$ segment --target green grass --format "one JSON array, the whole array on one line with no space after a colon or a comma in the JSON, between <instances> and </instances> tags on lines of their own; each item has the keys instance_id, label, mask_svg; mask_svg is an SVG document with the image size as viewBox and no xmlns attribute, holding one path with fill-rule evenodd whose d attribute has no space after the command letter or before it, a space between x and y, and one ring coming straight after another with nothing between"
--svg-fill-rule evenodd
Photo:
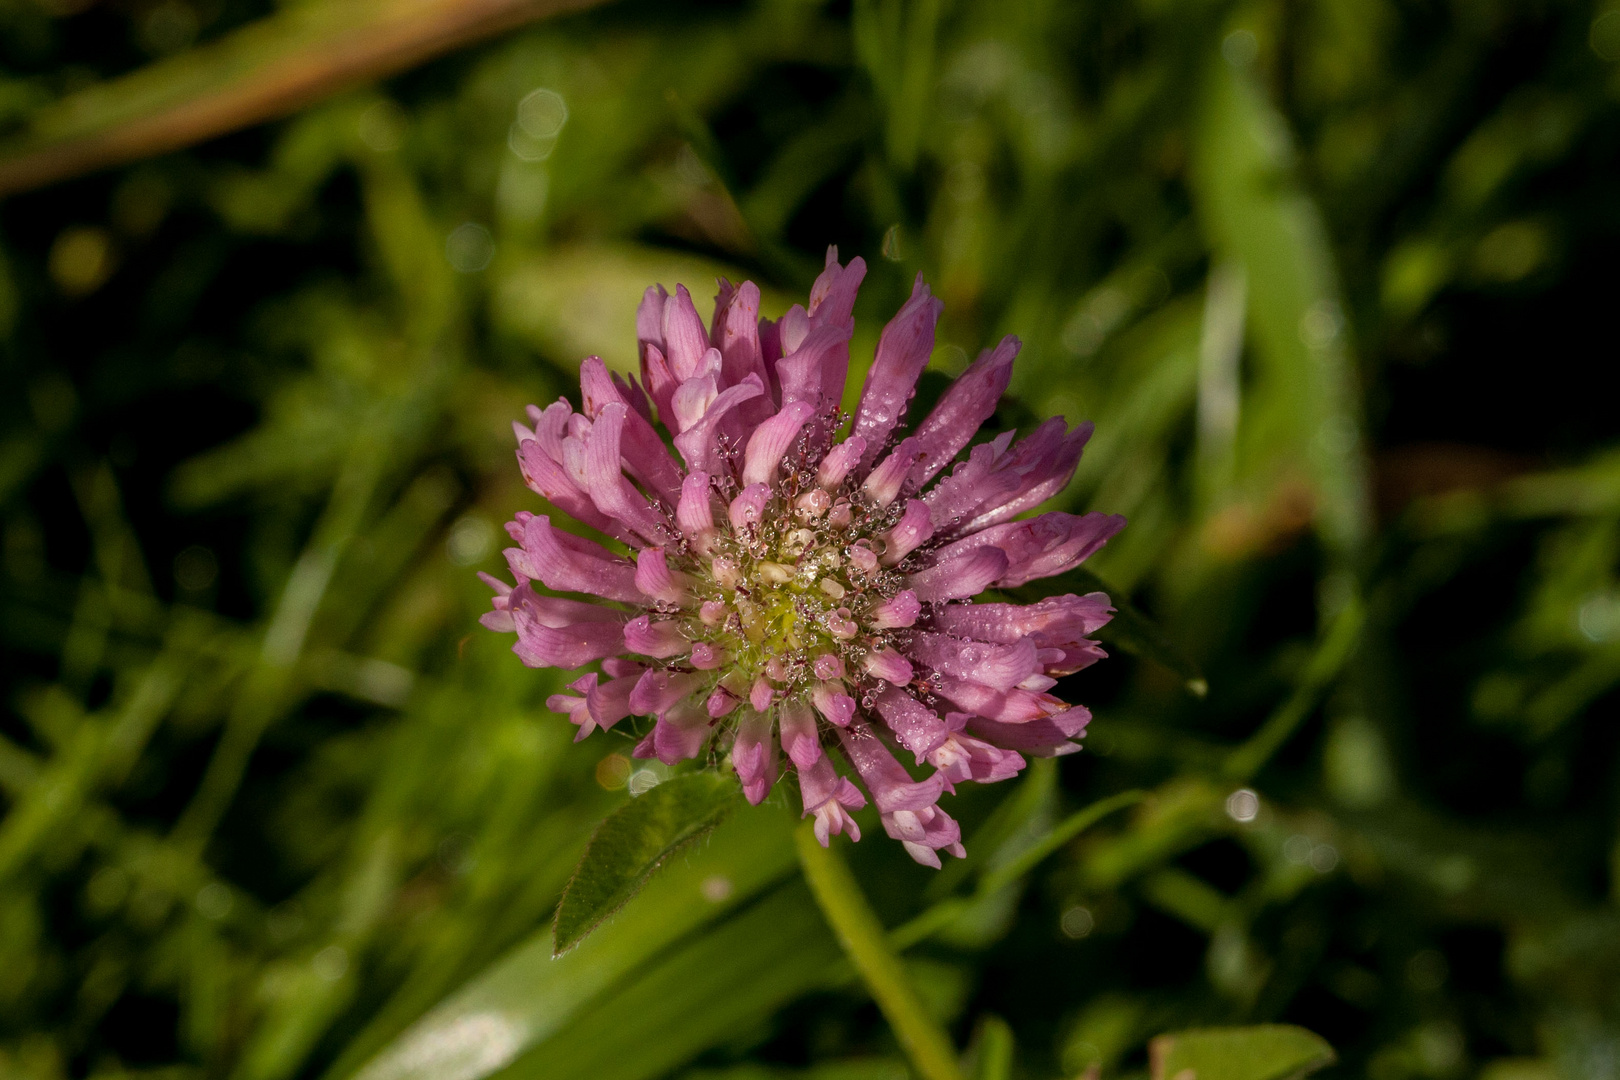
<instances>
[{"instance_id":1,"label":"green grass","mask_svg":"<svg viewBox=\"0 0 1620 1080\"><path fill-rule=\"evenodd\" d=\"M634 361L634 305L647 284L755 278L773 315L803 295L830 243L869 262L853 350L857 373L919 270L947 305L932 370L948 376L1007 332L1025 342L997 428L1058 414L1097 425L1075 483L1053 505L1131 519L1089 568L1154 620L1120 633L1115 657L1061 687L1096 712L1085 752L1011 785L956 796L974 864L935 883L880 832L844 853L884 927L928 926L897 944L923 1007L997 1076L1145 1075L1149 1038L1177 1028L1272 1021L1310 1027L1340 1054L1324 1076L1601 1079L1620 1061L1620 742L1620 486L1609 365L1620 82L1611 11L1585 4L982 0L669 6L634 1L534 24L257 128L5 199L0 233L0 1077L248 1078L455 1076L891 1076L901 1051L796 880L785 808L741 809L565 960L589 975L550 974L550 916L595 823L623 801L625 737L574 733L543 704L562 679L526 669L477 623L510 514L537 505L513 467L510 420L573 389L586 352L624 370ZM0 0L0 132L22 131L75 90L133 72L150 93L175 60L273 12L267 3L63 6ZM1136 789L1146 797L1059 844L1042 841L1081 808ZM519 102L543 87L567 104L560 129L526 131ZM1259 797L1251 821L1226 810L1239 787ZM131 102L97 91L111 125Z\"/></svg>"}]
</instances>

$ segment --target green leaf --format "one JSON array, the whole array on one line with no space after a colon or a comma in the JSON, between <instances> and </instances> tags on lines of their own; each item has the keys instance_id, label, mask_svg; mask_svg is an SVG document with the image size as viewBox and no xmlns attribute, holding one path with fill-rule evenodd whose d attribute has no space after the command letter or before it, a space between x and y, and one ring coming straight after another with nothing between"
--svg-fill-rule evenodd
<instances>
[{"instance_id":1,"label":"green leaf","mask_svg":"<svg viewBox=\"0 0 1620 1080\"><path fill-rule=\"evenodd\" d=\"M1184 654L1159 625L1132 605L1121 592L1084 567L1077 567L1067 573L1032 584L1005 590L1008 596L1020 603L1032 603L1050 596L1071 592L1084 594L1099 591L1107 594L1116 612L1111 621L1097 632L1098 639L1132 654L1157 662L1182 678L1189 693L1201 698L1207 693L1208 683L1197 664Z\"/></svg>"},{"instance_id":2,"label":"green leaf","mask_svg":"<svg viewBox=\"0 0 1620 1080\"><path fill-rule=\"evenodd\" d=\"M734 778L710 770L669 779L612 813L596 828L575 873L563 892L556 915L554 955L567 951L638 892L655 870L671 855L714 829L736 804L738 791Z\"/></svg>"},{"instance_id":3,"label":"green leaf","mask_svg":"<svg viewBox=\"0 0 1620 1080\"><path fill-rule=\"evenodd\" d=\"M1152 1080L1296 1080L1333 1062L1336 1057L1331 1047L1317 1035L1302 1028L1285 1025L1260 1025L1251 1027L1192 1030L1155 1037L1150 1048Z\"/></svg>"},{"instance_id":4,"label":"green leaf","mask_svg":"<svg viewBox=\"0 0 1620 1080\"><path fill-rule=\"evenodd\" d=\"M667 953L640 969L550 1038L539 1042L495 1076L492 1080L655 1080L709 1048L765 1022L775 1010L810 991L826 986L839 966L839 949L803 883L790 880L702 933L681 940ZM443 1080L444 1074L429 1074L423 1080ZM616 924L603 929L604 936L616 930Z\"/></svg>"},{"instance_id":5,"label":"green leaf","mask_svg":"<svg viewBox=\"0 0 1620 1080\"><path fill-rule=\"evenodd\" d=\"M660 873L619 915L565 955L553 957L551 929L538 932L406 1029L358 1070L337 1068L325 1080L440 1080L447 1075L472 1080L491 1075L524 1056L554 1080L569 1075L570 1046L590 1043L589 1031L599 1040L615 1039L623 1060L656 1051L671 1025L694 1037L699 1029L718 1039L704 1024L713 1011L708 999L681 997L685 1010L674 1016L651 1015L634 990L688 954L709 967L738 949L728 927L739 911L758 910L758 898L795 869L792 830L797 815L767 804L720 825L708 843ZM838 954L802 887L793 890L801 905L781 925L818 927L825 947L809 951L797 934L764 934L758 946L819 953L815 963L829 964ZM749 1002L767 1011L795 991L792 986L772 997L753 985ZM615 1074L635 1078L662 1074L680 1062L663 1058L645 1062L648 1071ZM726 1001L745 996L731 988L717 995ZM784 962L779 950L765 967Z\"/></svg>"}]
</instances>

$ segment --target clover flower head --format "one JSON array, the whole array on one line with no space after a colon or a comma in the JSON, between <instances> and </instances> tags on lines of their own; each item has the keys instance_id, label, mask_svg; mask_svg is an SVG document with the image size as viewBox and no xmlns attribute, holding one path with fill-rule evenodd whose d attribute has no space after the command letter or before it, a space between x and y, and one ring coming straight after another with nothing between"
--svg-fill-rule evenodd
<instances>
[{"instance_id":1,"label":"clover flower head","mask_svg":"<svg viewBox=\"0 0 1620 1080\"><path fill-rule=\"evenodd\" d=\"M906 410L931 353L942 304L922 281L883 331L854 416L841 413L862 259L841 265L833 248L808 300L774 321L760 318L757 286L720 281L714 316L706 327L686 289L648 288L637 315L642 379L621 378L593 356L581 365L582 412L562 399L515 425L523 479L559 513L610 538L607 546L562 528L548 516L521 512L506 526L517 546L505 551L516 587L486 576L496 595L483 624L518 637L513 649L527 666L572 669L598 665L547 703L578 725L578 739L636 715L655 719L633 753L668 763L726 752L749 801L759 803L790 764L819 839L860 832L851 812L874 800L884 827L919 862L938 867L940 851L963 855L959 825L936 804L957 783L1005 780L1024 768L1025 756L1073 753L1091 714L1049 694L1056 681L1105 655L1089 637L1113 612L1105 594L1061 595L1027 605L972 600L987 589L1009 588L1074 568L1125 524L1113 515L1026 514L1065 488L1092 428L1049 419L1017 442L1012 432L974 443L1007 386L1020 341L1011 335L979 357L907 433ZM919 780L895 755L898 750L928 774ZM654 421L672 436L673 455Z\"/></svg>"}]
</instances>

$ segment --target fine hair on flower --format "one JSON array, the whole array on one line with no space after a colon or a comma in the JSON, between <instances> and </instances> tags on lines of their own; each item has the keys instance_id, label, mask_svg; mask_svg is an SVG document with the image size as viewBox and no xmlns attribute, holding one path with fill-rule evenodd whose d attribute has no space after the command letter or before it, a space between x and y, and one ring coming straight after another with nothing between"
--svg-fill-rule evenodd
<instances>
[{"instance_id":1,"label":"fine hair on flower","mask_svg":"<svg viewBox=\"0 0 1620 1080\"><path fill-rule=\"evenodd\" d=\"M1072 570L1125 525L1116 514L1031 513L1067 486L1092 428L1052 417L1018 440L1012 431L975 442L1007 387L1020 341L1011 335L979 356L908 431L908 406L931 354L942 305L919 276L910 297L883 329L853 416L842 412L862 259L840 264L832 248L808 299L776 320L761 318L759 288L722 280L707 327L686 288L649 287L637 312L641 378L622 377L593 356L582 363L580 410L563 398L514 424L521 475L552 512L520 512L506 527L516 546L504 551L515 585L484 575L496 594L484 626L516 635L515 653L529 666L590 670L547 703L578 726L577 739L635 717L653 718L633 754L672 765L711 752L727 754L747 798L757 805L786 770L796 772L804 809L824 846L833 833L861 837L852 813L873 800L885 830L919 862L938 867L940 851L962 856L961 829L937 802L960 783L1007 780L1025 767L1027 757L1076 752L1091 713L1050 694L1057 680L1105 656L1091 636L1113 614L1106 594L1057 595L1024 605L975 598ZM599 543L560 526L561 515L604 536Z\"/></svg>"}]
</instances>

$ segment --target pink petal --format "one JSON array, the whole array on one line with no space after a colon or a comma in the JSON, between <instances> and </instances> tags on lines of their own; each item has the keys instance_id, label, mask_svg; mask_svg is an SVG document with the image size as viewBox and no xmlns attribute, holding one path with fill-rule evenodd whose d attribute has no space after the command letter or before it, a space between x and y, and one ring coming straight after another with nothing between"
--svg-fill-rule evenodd
<instances>
[{"instance_id":1,"label":"pink petal","mask_svg":"<svg viewBox=\"0 0 1620 1080\"><path fill-rule=\"evenodd\" d=\"M532 580L539 580L551 589L592 594L608 599L634 603L641 600L640 591L635 587L633 566L628 561L612 555L594 542L553 529L547 516L531 516L523 525L521 548L505 550L512 572Z\"/></svg>"},{"instance_id":2,"label":"pink petal","mask_svg":"<svg viewBox=\"0 0 1620 1080\"><path fill-rule=\"evenodd\" d=\"M663 313L668 294L661 285L653 285L646 289L637 311L637 333L639 341L644 345L650 343L662 349L664 340L663 325L664 317Z\"/></svg>"},{"instance_id":3,"label":"pink petal","mask_svg":"<svg viewBox=\"0 0 1620 1080\"><path fill-rule=\"evenodd\" d=\"M960 840L960 827L950 816L936 806L929 806L915 811L903 810L883 814L881 819L886 831L891 838L901 841L908 853L918 863L938 869L941 864L937 852L943 849L959 858L966 856Z\"/></svg>"},{"instance_id":4,"label":"pink petal","mask_svg":"<svg viewBox=\"0 0 1620 1080\"><path fill-rule=\"evenodd\" d=\"M527 486L577 521L627 542L634 537L628 528L601 511L558 461L548 455L540 441L531 439L520 443L517 453L521 473Z\"/></svg>"},{"instance_id":5,"label":"pink petal","mask_svg":"<svg viewBox=\"0 0 1620 1080\"><path fill-rule=\"evenodd\" d=\"M776 778L777 766L774 743L771 737L773 724L771 716L749 710L740 720L731 753L732 763L749 802L756 805L765 798Z\"/></svg>"},{"instance_id":6,"label":"pink petal","mask_svg":"<svg viewBox=\"0 0 1620 1080\"><path fill-rule=\"evenodd\" d=\"M818 471L817 481L820 486L828 490L835 490L858 462L865 450L866 441L858 436L852 436L831 448L823 459Z\"/></svg>"},{"instance_id":7,"label":"pink petal","mask_svg":"<svg viewBox=\"0 0 1620 1080\"><path fill-rule=\"evenodd\" d=\"M677 523L683 533L689 538L697 538L713 530L714 525L710 489L710 478L708 472L696 471L688 475L683 482L676 513Z\"/></svg>"},{"instance_id":8,"label":"pink petal","mask_svg":"<svg viewBox=\"0 0 1620 1080\"><path fill-rule=\"evenodd\" d=\"M874 605L870 612L868 622L869 627L875 630L911 627L916 621L922 608L915 591L907 589L886 600Z\"/></svg>"},{"instance_id":9,"label":"pink petal","mask_svg":"<svg viewBox=\"0 0 1620 1080\"><path fill-rule=\"evenodd\" d=\"M643 383L657 410L658 417L667 429L675 430L674 421L673 396L679 384L671 371L661 350L656 344L644 343L642 349L641 371Z\"/></svg>"},{"instance_id":10,"label":"pink petal","mask_svg":"<svg viewBox=\"0 0 1620 1080\"><path fill-rule=\"evenodd\" d=\"M842 401L847 376L849 359L848 340L854 329L853 310L857 292L866 271L865 261L856 256L847 266L838 266L836 248L829 248L825 269L812 287L808 312L812 326L836 326L846 331L842 344L829 352L822 362L821 401L835 405Z\"/></svg>"},{"instance_id":11,"label":"pink petal","mask_svg":"<svg viewBox=\"0 0 1620 1080\"><path fill-rule=\"evenodd\" d=\"M886 506L896 498L916 457L915 440L907 437L871 473L861 487L879 506Z\"/></svg>"},{"instance_id":12,"label":"pink petal","mask_svg":"<svg viewBox=\"0 0 1620 1080\"><path fill-rule=\"evenodd\" d=\"M1019 724L1051 717L1070 707L1063 702L1046 694L1017 688L1000 691L969 679L938 673L937 688L941 695L974 715L1002 722Z\"/></svg>"},{"instance_id":13,"label":"pink petal","mask_svg":"<svg viewBox=\"0 0 1620 1080\"><path fill-rule=\"evenodd\" d=\"M848 694L841 692L842 685L829 682L819 682L812 690L812 704L829 722L839 727L847 726L854 716L856 703Z\"/></svg>"},{"instance_id":14,"label":"pink petal","mask_svg":"<svg viewBox=\"0 0 1620 1080\"><path fill-rule=\"evenodd\" d=\"M811 325L807 311L802 305L792 305L777 323L777 336L781 356L790 355L800 347L810 332Z\"/></svg>"},{"instance_id":15,"label":"pink petal","mask_svg":"<svg viewBox=\"0 0 1620 1080\"><path fill-rule=\"evenodd\" d=\"M510 612L504 609L497 609L485 613L479 616L479 621L481 625L490 630L499 633L510 633L515 632L516 626Z\"/></svg>"},{"instance_id":16,"label":"pink petal","mask_svg":"<svg viewBox=\"0 0 1620 1080\"><path fill-rule=\"evenodd\" d=\"M650 425L654 418L651 404L646 394L633 375L623 376L616 372L611 372L612 381L619 391L621 398Z\"/></svg>"},{"instance_id":17,"label":"pink petal","mask_svg":"<svg viewBox=\"0 0 1620 1080\"><path fill-rule=\"evenodd\" d=\"M744 455L744 465L741 482L745 486L769 482L773 477L780 462L814 411L813 405L805 401L793 401L784 405L780 412L759 424L750 437Z\"/></svg>"},{"instance_id":18,"label":"pink petal","mask_svg":"<svg viewBox=\"0 0 1620 1080\"><path fill-rule=\"evenodd\" d=\"M615 402L605 406L593 425L587 451L587 478L588 490L597 507L610 517L623 523L648 542L658 544L666 531L661 517L649 504L647 498L634 487L622 473L621 434L628 417L635 416L623 403Z\"/></svg>"},{"instance_id":19,"label":"pink petal","mask_svg":"<svg viewBox=\"0 0 1620 1080\"><path fill-rule=\"evenodd\" d=\"M731 503L729 509L729 518L734 530L742 531L756 525L762 520L771 492L770 485L763 483L755 483L742 491Z\"/></svg>"},{"instance_id":20,"label":"pink petal","mask_svg":"<svg viewBox=\"0 0 1620 1080\"><path fill-rule=\"evenodd\" d=\"M872 732L863 720L855 720L847 727L837 729L846 754L867 787L880 811L888 813L898 810L917 810L935 805L943 786L944 779L935 775L923 781L914 781L888 749Z\"/></svg>"},{"instance_id":21,"label":"pink petal","mask_svg":"<svg viewBox=\"0 0 1620 1080\"><path fill-rule=\"evenodd\" d=\"M815 716L809 706L801 700L791 700L783 703L779 711L781 732L780 736L783 749L800 770L811 768L822 755L822 751Z\"/></svg>"},{"instance_id":22,"label":"pink petal","mask_svg":"<svg viewBox=\"0 0 1620 1080\"><path fill-rule=\"evenodd\" d=\"M946 633L997 643L1009 644L1031 634L1039 634L1053 642L1072 642L1081 640L1107 623L1112 616L1113 609L1106 594L1095 592L1080 596L1069 594L1047 598L1030 605L1017 605L1001 603L977 604L954 604L940 608L935 614L936 625Z\"/></svg>"},{"instance_id":23,"label":"pink petal","mask_svg":"<svg viewBox=\"0 0 1620 1080\"><path fill-rule=\"evenodd\" d=\"M596 685L587 691L586 699L590 716L600 728L610 728L619 721L630 714L629 697L640 675L630 675Z\"/></svg>"},{"instance_id":24,"label":"pink petal","mask_svg":"<svg viewBox=\"0 0 1620 1080\"><path fill-rule=\"evenodd\" d=\"M663 348L671 370L678 381L683 382L696 376L710 346L707 333L686 288L677 284L674 297L664 302L662 324Z\"/></svg>"},{"instance_id":25,"label":"pink petal","mask_svg":"<svg viewBox=\"0 0 1620 1080\"><path fill-rule=\"evenodd\" d=\"M1012 497L990 499L977 508L973 517L960 531L969 532L1012 519L1038 506L1062 491L1074 474L1084 447L1092 432L1092 424L1085 423L1063 436L1063 420L1056 418L1041 427L1055 430L1060 435L1050 448L1045 441L1021 454L1022 444L1014 447L1012 466L1019 474L1019 486Z\"/></svg>"},{"instance_id":26,"label":"pink petal","mask_svg":"<svg viewBox=\"0 0 1620 1080\"><path fill-rule=\"evenodd\" d=\"M885 550L881 558L882 565L891 567L896 566L909 554L932 536L933 532L929 507L922 500L912 499L907 501L901 520L884 536Z\"/></svg>"},{"instance_id":27,"label":"pink petal","mask_svg":"<svg viewBox=\"0 0 1620 1080\"><path fill-rule=\"evenodd\" d=\"M826 386L833 381L842 382L843 372L847 371L850 328L842 325L817 325L811 327L801 342L775 365L784 404L794 401L808 401L815 410L833 401L826 396Z\"/></svg>"},{"instance_id":28,"label":"pink petal","mask_svg":"<svg viewBox=\"0 0 1620 1080\"><path fill-rule=\"evenodd\" d=\"M961 556L971 549L989 545L1003 550L1008 556L1008 570L994 583L1000 587L1010 588L1041 578L1063 573L1084 561L1125 525L1124 517L1099 513L1077 516L1054 511L1031 519L990 526L940 549L935 556L943 562Z\"/></svg>"},{"instance_id":29,"label":"pink petal","mask_svg":"<svg viewBox=\"0 0 1620 1080\"><path fill-rule=\"evenodd\" d=\"M766 366L760 341L758 312L760 301L759 289L752 281L745 281L734 289L722 278L711 325L710 344L719 350L722 358L721 379L723 385L736 385L751 375L757 376L764 385L769 385L769 372ZM769 399L756 399L739 407L739 413L748 423L757 423L769 414Z\"/></svg>"},{"instance_id":30,"label":"pink petal","mask_svg":"<svg viewBox=\"0 0 1620 1080\"><path fill-rule=\"evenodd\" d=\"M1021 482L1018 472L1007 465L1010 456L1006 452L1014 433L1006 432L991 441L974 446L967 460L959 464L943 479L921 497L930 507L932 521L938 535L958 531L976 509L991 500L1004 501L1014 496Z\"/></svg>"},{"instance_id":31,"label":"pink petal","mask_svg":"<svg viewBox=\"0 0 1620 1080\"><path fill-rule=\"evenodd\" d=\"M968 730L978 737L997 746L1037 756L1058 756L1079 751L1081 745L1071 740L1083 732L1084 724L1071 734L1051 719L1042 719L1021 723L1007 723L974 716L967 723ZM1068 712L1080 712L1089 721L1089 712L1078 706Z\"/></svg>"},{"instance_id":32,"label":"pink petal","mask_svg":"<svg viewBox=\"0 0 1620 1080\"><path fill-rule=\"evenodd\" d=\"M674 437L674 441L689 469L715 472L721 463L713 460L714 447L720 421L742 402L764 395L764 386L756 376L750 376L745 381L721 391L698 422Z\"/></svg>"},{"instance_id":33,"label":"pink petal","mask_svg":"<svg viewBox=\"0 0 1620 1080\"><path fill-rule=\"evenodd\" d=\"M628 697L628 704L636 715L662 715L669 710L678 702L698 692L701 688L704 680L699 676L692 674L680 674L657 668L649 668L641 676Z\"/></svg>"},{"instance_id":34,"label":"pink petal","mask_svg":"<svg viewBox=\"0 0 1620 1080\"><path fill-rule=\"evenodd\" d=\"M652 600L685 605L691 598L692 580L687 574L669 571L665 550L661 547L648 547L638 551L635 583L638 590Z\"/></svg>"},{"instance_id":35,"label":"pink petal","mask_svg":"<svg viewBox=\"0 0 1620 1080\"><path fill-rule=\"evenodd\" d=\"M917 634L910 647L911 655L926 666L941 673L967 679L1000 691L1011 690L1029 677L1043 671L1035 643L1027 637L1011 645L995 645L926 632Z\"/></svg>"},{"instance_id":36,"label":"pink petal","mask_svg":"<svg viewBox=\"0 0 1620 1080\"><path fill-rule=\"evenodd\" d=\"M718 373L705 373L704 375L687 379L679 384L672 397L675 423L671 430L677 433L687 430L701 420L720 392Z\"/></svg>"},{"instance_id":37,"label":"pink petal","mask_svg":"<svg viewBox=\"0 0 1620 1080\"><path fill-rule=\"evenodd\" d=\"M512 649L527 666L572 669L602 658L624 651L624 627L612 622L590 622L560 627L547 626L540 620L529 600L534 596L527 585L515 592L511 610L518 639Z\"/></svg>"},{"instance_id":38,"label":"pink petal","mask_svg":"<svg viewBox=\"0 0 1620 1080\"><path fill-rule=\"evenodd\" d=\"M837 246L830 246L825 256L824 271L813 284L809 295L808 314L813 320L835 324L851 324L857 292L866 272L864 260L858 256L845 266L839 266Z\"/></svg>"},{"instance_id":39,"label":"pink petal","mask_svg":"<svg viewBox=\"0 0 1620 1080\"><path fill-rule=\"evenodd\" d=\"M611 657L604 660L601 665L604 673L614 678L637 677L645 670L645 665L625 657Z\"/></svg>"},{"instance_id":40,"label":"pink petal","mask_svg":"<svg viewBox=\"0 0 1620 1080\"><path fill-rule=\"evenodd\" d=\"M1026 765L1025 759L1015 751L1002 748L961 732L956 732L947 736L944 741L927 755L929 763L935 766L953 791L955 784L965 782L991 783L1015 777Z\"/></svg>"},{"instance_id":41,"label":"pink petal","mask_svg":"<svg viewBox=\"0 0 1620 1080\"><path fill-rule=\"evenodd\" d=\"M910 694L892 686L876 695L876 709L902 746L914 754L918 763L931 751L940 745L949 733L944 721Z\"/></svg>"},{"instance_id":42,"label":"pink petal","mask_svg":"<svg viewBox=\"0 0 1620 1080\"><path fill-rule=\"evenodd\" d=\"M863 670L875 678L899 685L903 685L910 682L913 676L912 665L893 648L885 648L867 654L862 663Z\"/></svg>"},{"instance_id":43,"label":"pink petal","mask_svg":"<svg viewBox=\"0 0 1620 1080\"><path fill-rule=\"evenodd\" d=\"M492 575L478 570L477 575L481 581L493 590L497 599L509 596L514 587L508 584Z\"/></svg>"},{"instance_id":44,"label":"pink petal","mask_svg":"<svg viewBox=\"0 0 1620 1080\"><path fill-rule=\"evenodd\" d=\"M527 608L542 625L559 628L587 622L624 623L626 612L596 603L579 601L565 598L539 595L528 589L520 593Z\"/></svg>"},{"instance_id":45,"label":"pink petal","mask_svg":"<svg viewBox=\"0 0 1620 1080\"><path fill-rule=\"evenodd\" d=\"M834 654L827 653L817 656L813 664L813 671L817 678L823 680L842 678L845 674L845 669L841 658Z\"/></svg>"},{"instance_id":46,"label":"pink petal","mask_svg":"<svg viewBox=\"0 0 1620 1080\"><path fill-rule=\"evenodd\" d=\"M860 840L860 831L848 811L865 805L866 799L848 779L838 776L829 757L822 754L810 768L800 770L799 777L803 809L803 816L816 815L815 832L822 846L827 846L830 836L847 831L855 842Z\"/></svg>"},{"instance_id":47,"label":"pink petal","mask_svg":"<svg viewBox=\"0 0 1620 1080\"><path fill-rule=\"evenodd\" d=\"M926 602L968 598L978 594L1003 575L1008 564L1007 555L998 548L986 546L975 548L958 557L911 575L908 584L919 600Z\"/></svg>"},{"instance_id":48,"label":"pink petal","mask_svg":"<svg viewBox=\"0 0 1620 1080\"><path fill-rule=\"evenodd\" d=\"M658 717L652 733L652 750L659 760L668 765L696 757L701 753L712 729L702 702L688 698Z\"/></svg>"},{"instance_id":49,"label":"pink petal","mask_svg":"<svg viewBox=\"0 0 1620 1080\"><path fill-rule=\"evenodd\" d=\"M868 451L863 455L861 466L869 465L894 429L902 421L919 377L933 350L936 324L944 304L932 296L919 273L911 297L882 331L856 414L852 431L866 440Z\"/></svg>"},{"instance_id":50,"label":"pink petal","mask_svg":"<svg viewBox=\"0 0 1620 1080\"><path fill-rule=\"evenodd\" d=\"M728 650L706 642L698 642L693 645L690 658L693 667L699 670L713 670L717 669L730 659L731 655Z\"/></svg>"},{"instance_id":51,"label":"pink petal","mask_svg":"<svg viewBox=\"0 0 1620 1080\"><path fill-rule=\"evenodd\" d=\"M838 800L826 800L815 810L816 818L814 832L822 847L828 847L831 835L847 832L853 842L859 842L861 835L858 825L845 807ZM846 779L842 783L849 784Z\"/></svg>"},{"instance_id":52,"label":"pink petal","mask_svg":"<svg viewBox=\"0 0 1620 1080\"><path fill-rule=\"evenodd\" d=\"M574 741L579 742L598 727L589 711L587 698L563 694L548 696L546 706L553 711L564 714L578 727ZM595 684L597 676L593 673L578 681L569 688L587 691Z\"/></svg>"},{"instance_id":53,"label":"pink petal","mask_svg":"<svg viewBox=\"0 0 1620 1080\"><path fill-rule=\"evenodd\" d=\"M623 628L623 646L626 651L659 659L667 659L685 655L690 651L691 643L681 631L680 625L673 621L651 622L649 615L643 614L625 624Z\"/></svg>"},{"instance_id":54,"label":"pink petal","mask_svg":"<svg viewBox=\"0 0 1620 1080\"><path fill-rule=\"evenodd\" d=\"M918 490L943 469L970 440L984 422L990 418L1010 382L1012 364L1021 346L1019 339L1010 335L1005 337L993 352L986 351L959 377L951 383L934 408L914 431L919 457L908 477L909 490Z\"/></svg>"},{"instance_id":55,"label":"pink petal","mask_svg":"<svg viewBox=\"0 0 1620 1080\"><path fill-rule=\"evenodd\" d=\"M581 367L582 396L586 414L594 419L611 403L627 408L621 440L623 462L633 476L650 491L670 504L674 503L680 492L682 477L679 469L662 440L642 413L635 410L598 357L588 357Z\"/></svg>"}]
</instances>

